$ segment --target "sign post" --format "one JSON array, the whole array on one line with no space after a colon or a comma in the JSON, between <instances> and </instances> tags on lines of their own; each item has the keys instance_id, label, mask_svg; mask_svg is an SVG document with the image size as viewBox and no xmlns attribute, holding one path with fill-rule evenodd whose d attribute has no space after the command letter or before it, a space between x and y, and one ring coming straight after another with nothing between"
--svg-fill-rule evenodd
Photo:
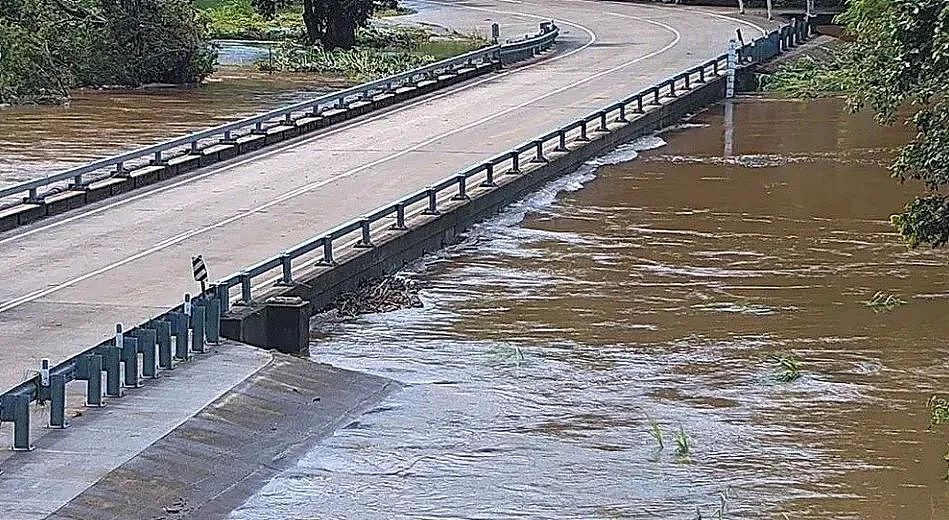
<instances>
[{"instance_id":1,"label":"sign post","mask_svg":"<svg viewBox=\"0 0 949 520\"><path fill-rule=\"evenodd\" d=\"M194 280L200 283L201 290L201 294L205 293L207 288L208 272L204 261L202 255L195 256L192 256L192 264Z\"/></svg>"}]
</instances>

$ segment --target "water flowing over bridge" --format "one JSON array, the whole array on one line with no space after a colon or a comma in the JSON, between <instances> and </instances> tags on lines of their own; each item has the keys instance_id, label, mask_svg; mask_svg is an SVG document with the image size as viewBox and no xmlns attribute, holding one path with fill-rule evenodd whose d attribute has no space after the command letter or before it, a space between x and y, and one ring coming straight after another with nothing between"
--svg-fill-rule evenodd
<instances>
[{"instance_id":1,"label":"water flowing over bridge","mask_svg":"<svg viewBox=\"0 0 949 520\"><path fill-rule=\"evenodd\" d=\"M203 332L193 338L192 348L201 351L204 340L218 337L217 318L222 312L248 319L258 294L283 283L291 285L322 261L325 270L373 245L389 228L403 229L406 219L435 214L451 201L464 202L475 188L495 188L495 176L553 161L595 136L616 131L636 114L658 114L649 124L654 126L722 95L720 87L678 111L658 112L680 96L725 77L727 48L737 29L758 45L738 50L738 60L762 59L803 38L804 28L791 29L763 38L779 24L721 9L571 0L518 1L488 0L477 2L426 2L432 21L463 29L499 24L502 42L511 35L528 35L441 66L375 83L109 159L33 183L0 189L2 196L26 199L0 212L6 230L0 234L0 384L7 393L0 405L0 421L26 418L33 398L52 399L61 407L65 386L98 386L106 370L105 394L118 397L122 380L129 386L187 356L187 321L198 322ZM197 292L191 276L192 256L200 254L217 286L193 306L181 303L183 294ZM246 334L244 322L223 320L226 335L265 345L266 334ZM260 366L259 358L234 356L231 386ZM223 387L177 405L193 414L227 389ZM161 327L152 320L171 309L191 311L191 318L174 317ZM30 448L29 421L13 442L17 449ZM116 343L115 324L128 328L151 323ZM44 358L54 370L23 382L27 373L39 369ZM180 420L157 426L156 431L171 431ZM53 410L54 427L66 421ZM178 351L167 350L177 335ZM99 344L104 349L81 357Z\"/></svg>"}]
</instances>

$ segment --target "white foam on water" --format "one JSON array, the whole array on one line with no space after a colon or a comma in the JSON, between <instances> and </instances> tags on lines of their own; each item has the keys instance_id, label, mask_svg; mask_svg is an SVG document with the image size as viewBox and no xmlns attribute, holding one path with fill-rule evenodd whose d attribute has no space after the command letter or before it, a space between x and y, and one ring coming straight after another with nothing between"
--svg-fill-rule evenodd
<instances>
[{"instance_id":1,"label":"white foam on water","mask_svg":"<svg viewBox=\"0 0 949 520\"><path fill-rule=\"evenodd\" d=\"M579 191L587 183L595 178L597 169L604 166L624 163L634 160L638 157L640 152L655 149L663 146L667 143L661 137L653 135L641 137L629 143L624 144L605 154L591 159L586 162L575 172L556 179L541 187L538 191L522 200L514 203L500 213L498 217L472 227L471 235L475 234L479 228L487 227L494 228L500 226L512 226L520 223L529 212L546 210L555 204L559 193Z\"/></svg>"}]
</instances>

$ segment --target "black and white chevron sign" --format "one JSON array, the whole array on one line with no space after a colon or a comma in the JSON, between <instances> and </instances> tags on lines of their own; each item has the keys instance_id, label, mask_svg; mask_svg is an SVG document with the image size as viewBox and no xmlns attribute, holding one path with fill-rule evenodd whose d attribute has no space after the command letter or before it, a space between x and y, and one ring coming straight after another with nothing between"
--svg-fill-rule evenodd
<instances>
[{"instance_id":1,"label":"black and white chevron sign","mask_svg":"<svg viewBox=\"0 0 949 520\"><path fill-rule=\"evenodd\" d=\"M200 282L206 282L208 279L208 272L203 259L202 255L192 256L192 261L194 280Z\"/></svg>"}]
</instances>

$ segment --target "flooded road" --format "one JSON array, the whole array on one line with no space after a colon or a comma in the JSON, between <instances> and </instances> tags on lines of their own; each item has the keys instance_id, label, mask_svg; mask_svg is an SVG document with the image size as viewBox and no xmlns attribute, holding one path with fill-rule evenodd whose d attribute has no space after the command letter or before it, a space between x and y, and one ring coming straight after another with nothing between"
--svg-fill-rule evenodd
<instances>
[{"instance_id":1,"label":"flooded road","mask_svg":"<svg viewBox=\"0 0 949 520\"><path fill-rule=\"evenodd\" d=\"M311 357L316 360L387 376L407 384L406 388L320 445L230 516L234 519L295 518L685 519L722 518L949 519L949 484L945 481L948 429L928 431L927 398L949 387L949 327L945 252L906 251L886 221L912 193L896 185L882 166L908 135L901 129L878 129L868 116L848 116L836 99L809 103L746 100L734 108L734 134L726 140L721 106L699 117L694 126L663 135L668 144L639 155L628 146L474 229L466 241L412 268L407 275L422 284L425 307L315 326ZM901 297L907 304L877 313L863 302L879 290ZM780 356L796 358L802 377L783 383ZM677 454L676 433L690 438L690 453ZM664 432L660 450L650 420ZM660 144L646 138L638 148Z\"/></svg>"},{"instance_id":2,"label":"flooded road","mask_svg":"<svg viewBox=\"0 0 949 520\"><path fill-rule=\"evenodd\" d=\"M242 67L223 66L201 86L145 89L83 90L74 92L70 104L63 106L16 106L0 108L0 187L55 173L67 167L238 119L337 89L347 83L337 80L329 81L308 75L281 74L272 76ZM237 51L246 47L227 48L228 55L239 61L245 56Z\"/></svg>"}]
</instances>

